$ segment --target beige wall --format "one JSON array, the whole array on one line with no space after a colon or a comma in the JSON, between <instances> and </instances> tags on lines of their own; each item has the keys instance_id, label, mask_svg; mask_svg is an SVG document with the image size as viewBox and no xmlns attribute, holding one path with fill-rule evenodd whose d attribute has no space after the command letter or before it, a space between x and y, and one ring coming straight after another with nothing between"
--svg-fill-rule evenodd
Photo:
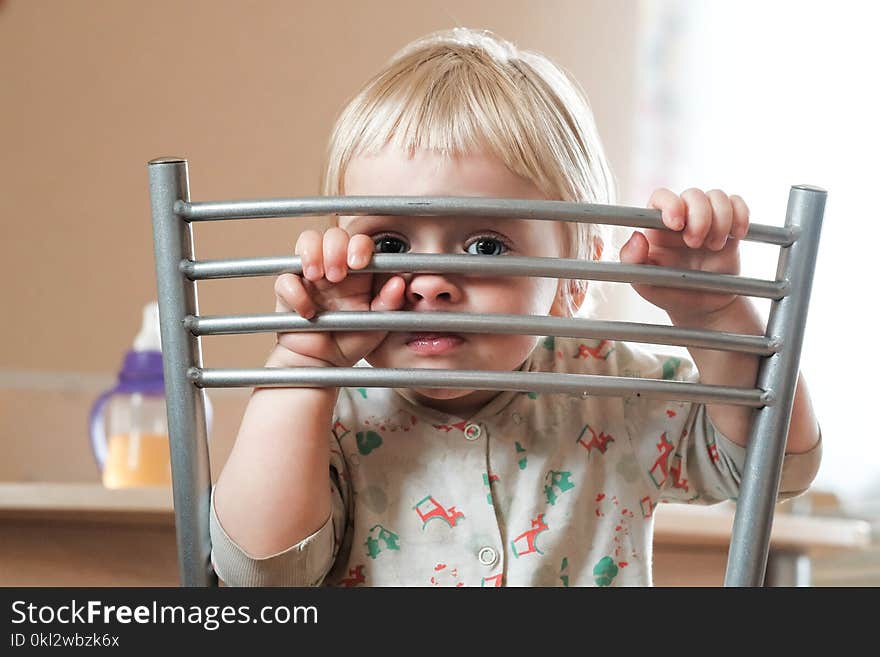
<instances>
[{"instance_id":1,"label":"beige wall","mask_svg":"<svg viewBox=\"0 0 880 657\"><path fill-rule=\"evenodd\" d=\"M116 370L139 325L141 305L155 297L146 161L167 154L189 158L193 200L315 195L326 137L338 110L359 85L404 43L429 31L459 25L492 29L523 47L542 51L570 70L586 89L625 199L632 146L636 2L605 2L597 0L503 1L468 0L347 2L123 0L94 1L11 0L0 4L0 219L3 229L0 252L4 307L0 348L0 441L16 441L20 459L28 462L27 472L0 464L0 478L78 478L92 475L84 428L88 402ZM292 250L300 225L285 219L197 226L196 253L202 258L282 254ZM272 311L271 278L200 285L201 313ZM206 363L216 366L259 366L273 340L271 335L208 338L203 343ZM23 379L23 373L78 373L43 399L25 403L13 387L40 388L46 378ZM240 409L241 396L219 394L218 443L228 444Z\"/></svg>"}]
</instances>

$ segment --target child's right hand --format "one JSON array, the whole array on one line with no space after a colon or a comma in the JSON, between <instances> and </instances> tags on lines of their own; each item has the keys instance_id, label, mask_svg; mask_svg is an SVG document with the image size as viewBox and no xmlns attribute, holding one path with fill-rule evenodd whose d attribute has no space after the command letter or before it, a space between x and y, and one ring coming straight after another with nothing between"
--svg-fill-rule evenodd
<instances>
[{"instance_id":1,"label":"child's right hand","mask_svg":"<svg viewBox=\"0 0 880 657\"><path fill-rule=\"evenodd\" d=\"M349 270L362 269L368 265L374 252L374 242L369 236L362 234L351 236L342 228L332 227L322 234L315 230L307 230L300 234L295 249L295 254L300 256L303 276L288 273L282 274L275 280L276 312L295 312L308 319L323 311L389 311L401 309L404 304L406 283L400 275L393 275L381 285L368 273L349 276ZM277 348L270 360L280 364L350 367L372 351L384 340L388 331L346 331L334 332L315 332L277 333Z\"/></svg>"}]
</instances>

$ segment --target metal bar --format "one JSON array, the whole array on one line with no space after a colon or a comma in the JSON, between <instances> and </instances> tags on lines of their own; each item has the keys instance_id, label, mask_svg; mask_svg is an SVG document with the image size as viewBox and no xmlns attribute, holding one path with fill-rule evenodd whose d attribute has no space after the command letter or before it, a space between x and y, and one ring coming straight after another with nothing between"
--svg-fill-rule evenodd
<instances>
[{"instance_id":1,"label":"metal bar","mask_svg":"<svg viewBox=\"0 0 880 657\"><path fill-rule=\"evenodd\" d=\"M369 330L400 331L424 331L507 334L605 339L741 352L765 356L776 352L779 345L764 336L746 335L639 323L506 314L478 314L447 312L378 311L360 312L325 312L311 319L305 319L294 313L274 313L250 315L188 316L183 324L195 335L220 335L268 332L348 331Z\"/></svg>"},{"instance_id":2,"label":"metal bar","mask_svg":"<svg viewBox=\"0 0 880 657\"><path fill-rule=\"evenodd\" d=\"M613 262L600 262L558 258L514 256L482 257L471 255L427 254L408 254L374 254L369 266L356 271L360 273L460 273L464 275L501 276L529 276L647 284L775 299L783 297L788 291L789 281L772 281L692 270L675 269L649 265L630 265ZM302 270L299 256L279 256L201 261L183 260L180 264L181 271L191 280L277 275L283 273L301 274Z\"/></svg>"},{"instance_id":3,"label":"metal bar","mask_svg":"<svg viewBox=\"0 0 880 657\"><path fill-rule=\"evenodd\" d=\"M586 396L602 396L639 397L760 407L772 402L772 395L762 390L639 378L536 372L520 372L468 370L396 369L363 367L343 368L306 367L301 368L203 369L192 367L187 374L190 379L198 387L373 387L474 389L485 390L513 390L525 392L566 393Z\"/></svg>"},{"instance_id":4,"label":"metal bar","mask_svg":"<svg viewBox=\"0 0 880 657\"><path fill-rule=\"evenodd\" d=\"M762 361L757 380L758 388L776 391L776 404L757 412L752 425L732 535L725 579L725 586L761 586L764 580L773 518L792 407L797 383L800 357L827 193L819 188L803 185L791 187L785 225L801 227L801 237L791 246L780 253L778 277L796 282L788 296L772 305L766 335L781 342L780 351Z\"/></svg>"},{"instance_id":5,"label":"metal bar","mask_svg":"<svg viewBox=\"0 0 880 657\"><path fill-rule=\"evenodd\" d=\"M211 565L209 524L211 481L205 415L204 391L193 386L186 376L188 368L201 365L200 340L184 327L184 317L199 313L195 284L179 273L180 260L193 258L192 227L174 212L174 204L179 199L189 200L188 162L178 158L162 158L148 163L164 376L170 444L176 533L181 586L217 586L217 578Z\"/></svg>"},{"instance_id":6,"label":"metal bar","mask_svg":"<svg viewBox=\"0 0 880 657\"><path fill-rule=\"evenodd\" d=\"M329 196L279 199L197 202L182 200L175 206L178 214L190 221L200 221L300 216L335 215L474 216L511 219L548 220L589 223L668 230L661 220L661 212L654 209L560 201L462 197ZM797 228L751 224L744 240L787 246L797 239Z\"/></svg>"},{"instance_id":7,"label":"metal bar","mask_svg":"<svg viewBox=\"0 0 880 657\"><path fill-rule=\"evenodd\" d=\"M812 579L810 556L803 552L796 550L777 549L769 552L764 586L770 587L810 587Z\"/></svg>"}]
</instances>

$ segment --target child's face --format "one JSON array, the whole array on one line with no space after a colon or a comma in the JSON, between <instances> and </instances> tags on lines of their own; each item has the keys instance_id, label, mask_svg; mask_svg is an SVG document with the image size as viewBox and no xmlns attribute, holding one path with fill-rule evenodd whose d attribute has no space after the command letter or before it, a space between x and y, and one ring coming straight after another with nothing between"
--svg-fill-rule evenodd
<instances>
[{"instance_id":1,"label":"child's face","mask_svg":"<svg viewBox=\"0 0 880 657\"><path fill-rule=\"evenodd\" d=\"M562 223L536 220L486 219L469 217L361 216L340 218L339 225L351 235L362 233L373 237L378 252L473 254L477 257L531 256L562 257L565 242ZM544 199L540 191L530 182L514 174L493 156L475 155L448 157L422 150L410 159L403 151L387 148L377 154L353 159L346 174L343 188L348 196L466 196L500 198ZM546 278L469 276L457 274L403 274L407 284L404 310L533 315L561 314L557 298L559 280ZM373 367L455 369L512 371L518 368L536 346L538 338L531 336L480 334L439 334L419 335L393 331L366 359ZM419 389L413 391L422 403L447 412L466 416L498 393L494 391ZM377 275L374 288L376 292L390 275Z\"/></svg>"}]
</instances>

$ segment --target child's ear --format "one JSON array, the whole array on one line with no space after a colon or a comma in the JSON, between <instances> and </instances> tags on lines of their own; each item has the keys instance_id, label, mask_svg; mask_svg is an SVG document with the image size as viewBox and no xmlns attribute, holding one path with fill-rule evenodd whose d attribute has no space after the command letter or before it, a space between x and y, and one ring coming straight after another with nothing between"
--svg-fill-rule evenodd
<instances>
[{"instance_id":1,"label":"child's ear","mask_svg":"<svg viewBox=\"0 0 880 657\"><path fill-rule=\"evenodd\" d=\"M598 235L593 237L592 245L593 249L591 256L593 260L601 260L604 248L604 241L602 237Z\"/></svg>"},{"instance_id":2,"label":"child's ear","mask_svg":"<svg viewBox=\"0 0 880 657\"><path fill-rule=\"evenodd\" d=\"M584 280L583 285L578 285L577 281L560 279L558 283L557 292L556 296L550 310L549 315L559 317L569 317L569 311L565 299L566 298L565 291L568 290L575 309L579 309L585 299L588 282Z\"/></svg>"},{"instance_id":3,"label":"child's ear","mask_svg":"<svg viewBox=\"0 0 880 657\"><path fill-rule=\"evenodd\" d=\"M563 299L563 291L564 287L567 283L567 281L560 278L557 282L557 288L555 296L549 312L549 316L562 317L567 316Z\"/></svg>"}]
</instances>

